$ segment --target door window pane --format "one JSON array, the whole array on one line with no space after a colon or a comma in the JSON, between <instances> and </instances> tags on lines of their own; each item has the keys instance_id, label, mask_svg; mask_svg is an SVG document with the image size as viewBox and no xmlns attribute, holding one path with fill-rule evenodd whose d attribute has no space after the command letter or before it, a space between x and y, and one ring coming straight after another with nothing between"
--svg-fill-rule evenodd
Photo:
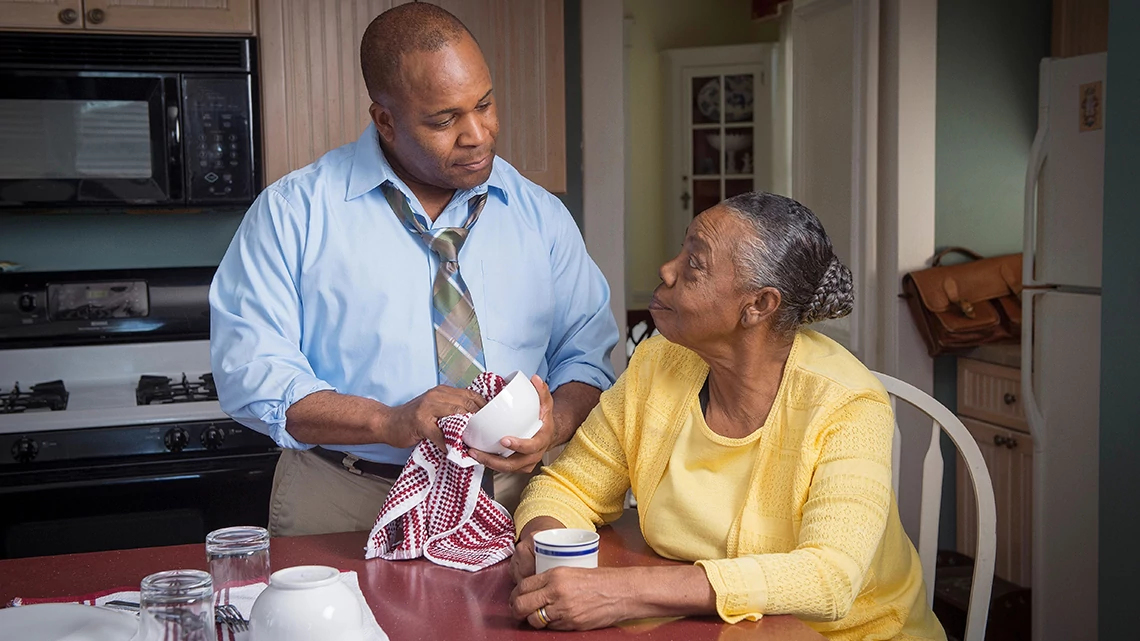
<instances>
[{"instance_id":1,"label":"door window pane","mask_svg":"<svg viewBox=\"0 0 1140 641\"><path fill-rule=\"evenodd\" d=\"M725 165L725 173L731 175L749 175L754 173L753 127L726 128L724 137Z\"/></svg>"},{"instance_id":2,"label":"door window pane","mask_svg":"<svg viewBox=\"0 0 1140 641\"><path fill-rule=\"evenodd\" d=\"M692 169L694 175L718 175L720 171L720 157L721 137L720 128L714 129L698 129L693 131L693 141L692 148L693 152Z\"/></svg>"},{"instance_id":3,"label":"door window pane","mask_svg":"<svg viewBox=\"0 0 1140 641\"><path fill-rule=\"evenodd\" d=\"M692 79L692 96L693 100L691 108L693 124L720 123L721 81L719 75L711 77L696 77Z\"/></svg>"},{"instance_id":4,"label":"door window pane","mask_svg":"<svg viewBox=\"0 0 1140 641\"><path fill-rule=\"evenodd\" d=\"M752 179L731 179L725 181L725 199L730 198L734 196L746 193L754 190Z\"/></svg>"},{"instance_id":5,"label":"door window pane","mask_svg":"<svg viewBox=\"0 0 1140 641\"><path fill-rule=\"evenodd\" d=\"M753 74L742 74L740 75L729 75L724 77L725 92L724 100L725 122L752 122L754 113L753 104L754 100L753 87Z\"/></svg>"},{"instance_id":6,"label":"door window pane","mask_svg":"<svg viewBox=\"0 0 1140 641\"><path fill-rule=\"evenodd\" d=\"M713 180L693 180L693 212L694 216L718 204L721 200L720 179Z\"/></svg>"}]
</instances>

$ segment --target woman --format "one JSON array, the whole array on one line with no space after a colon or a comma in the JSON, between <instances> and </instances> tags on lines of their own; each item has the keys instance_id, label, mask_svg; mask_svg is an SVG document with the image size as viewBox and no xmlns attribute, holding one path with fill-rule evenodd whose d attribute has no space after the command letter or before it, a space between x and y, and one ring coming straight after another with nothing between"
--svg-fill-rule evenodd
<instances>
[{"instance_id":1,"label":"woman","mask_svg":"<svg viewBox=\"0 0 1140 641\"><path fill-rule=\"evenodd\" d=\"M591 629L641 617L716 614L729 623L770 614L793 614L830 639L946 639L942 628L926 603L920 561L900 522L891 486L892 412L887 395L873 374L839 344L803 326L850 313L853 300L850 271L837 259L822 225L809 209L790 199L763 192L734 197L699 215L691 225L679 256L665 264L649 310L662 336L642 343L621 379L602 399L557 461L529 484L515 517L520 541L510 569L518 584L510 599L516 616L541 629ZM663 567L578 569L562 568L534 576L533 534L555 527L591 528L618 519L629 487L638 498L641 529L648 544L660 555L695 564Z\"/></svg>"}]
</instances>

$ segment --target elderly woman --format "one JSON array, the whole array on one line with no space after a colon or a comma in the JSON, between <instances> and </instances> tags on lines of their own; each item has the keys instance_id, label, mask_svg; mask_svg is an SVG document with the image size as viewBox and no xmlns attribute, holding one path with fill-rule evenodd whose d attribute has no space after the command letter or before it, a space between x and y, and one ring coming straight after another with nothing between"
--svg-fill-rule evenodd
<instances>
[{"instance_id":1,"label":"elderly woman","mask_svg":"<svg viewBox=\"0 0 1140 641\"><path fill-rule=\"evenodd\" d=\"M839 344L803 326L850 313L853 300L850 271L838 260L818 218L798 201L766 193L751 193L729 199L694 218L678 257L665 264L649 310L662 336L642 343L623 376L602 398L558 460L530 482L516 515L520 542L510 570L518 584L510 600L516 616L541 629L592 629L635 618L716 613L729 623L770 614L793 614L830 639L946 639L926 601L919 557L901 525L891 487L892 410L885 391L871 372ZM637 497L644 540L660 555L694 565L609 569L560 568L534 575L533 534L557 527L591 528L618 519L629 487Z\"/></svg>"}]
</instances>

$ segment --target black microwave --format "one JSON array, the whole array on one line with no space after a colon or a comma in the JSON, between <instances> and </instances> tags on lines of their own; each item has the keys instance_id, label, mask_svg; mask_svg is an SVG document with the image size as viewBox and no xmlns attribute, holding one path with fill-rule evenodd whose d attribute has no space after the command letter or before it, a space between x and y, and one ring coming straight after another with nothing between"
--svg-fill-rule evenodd
<instances>
[{"instance_id":1,"label":"black microwave","mask_svg":"<svg viewBox=\"0 0 1140 641\"><path fill-rule=\"evenodd\" d=\"M0 210L87 207L200 208L204 206L249 205L260 189L257 83L254 39L246 38L212 38L10 33L0 32Z\"/></svg>"}]
</instances>

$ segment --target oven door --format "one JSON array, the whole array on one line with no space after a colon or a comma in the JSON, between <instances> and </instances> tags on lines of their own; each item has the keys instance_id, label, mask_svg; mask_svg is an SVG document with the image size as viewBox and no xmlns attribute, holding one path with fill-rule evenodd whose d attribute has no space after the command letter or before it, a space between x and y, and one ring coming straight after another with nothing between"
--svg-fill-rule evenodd
<instances>
[{"instance_id":1,"label":"oven door","mask_svg":"<svg viewBox=\"0 0 1140 641\"><path fill-rule=\"evenodd\" d=\"M82 205L100 206L180 203L183 199L183 176L181 147L179 81L178 74L146 73L106 73L75 71L7 71L0 73L0 206L33 208Z\"/></svg>"},{"instance_id":2,"label":"oven door","mask_svg":"<svg viewBox=\"0 0 1140 641\"><path fill-rule=\"evenodd\" d=\"M203 542L208 531L232 525L253 525L266 526L273 475L279 452L261 452L220 456L206 453L173 461L161 456L140 463L136 458L107 459L99 462L60 464L33 471L6 474L0 480L0 559Z\"/></svg>"}]
</instances>

